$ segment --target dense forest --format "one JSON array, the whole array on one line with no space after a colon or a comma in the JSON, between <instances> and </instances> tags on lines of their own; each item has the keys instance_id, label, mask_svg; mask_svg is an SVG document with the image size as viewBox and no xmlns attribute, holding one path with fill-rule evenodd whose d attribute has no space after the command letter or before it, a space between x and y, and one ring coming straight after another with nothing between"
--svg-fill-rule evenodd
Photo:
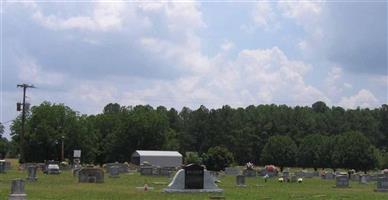
<instances>
[{"instance_id":1,"label":"dense forest","mask_svg":"<svg viewBox=\"0 0 388 200\"><path fill-rule=\"evenodd\" d=\"M121 162L129 161L132 153L137 149L150 150L176 150L187 156L189 152L193 152L203 159L204 164L212 161L210 157L221 156L227 156L225 165L252 162L258 165L269 164L275 164L281 167L294 166L320 168L354 168L358 170L364 170L388 167L388 104L374 109L344 109L340 107L328 107L324 102L318 101L310 107L306 106L267 105L249 106L245 108L232 108L226 105L218 109L208 109L204 105L195 110L185 107L178 111L172 108L168 109L162 106L155 108L147 105L129 106L122 106L116 103L112 103L105 106L101 114L93 115L83 115L62 104L55 104L48 102L33 107L29 110L26 121L25 149L27 162L39 162L50 159L58 160L60 156L60 146L63 135L65 147L65 158L72 159L73 149L82 149L82 162L98 164L117 161ZM19 151L19 135L21 128L21 116L13 121L11 128L12 141L2 147L1 151L9 156L16 156Z\"/></svg>"}]
</instances>

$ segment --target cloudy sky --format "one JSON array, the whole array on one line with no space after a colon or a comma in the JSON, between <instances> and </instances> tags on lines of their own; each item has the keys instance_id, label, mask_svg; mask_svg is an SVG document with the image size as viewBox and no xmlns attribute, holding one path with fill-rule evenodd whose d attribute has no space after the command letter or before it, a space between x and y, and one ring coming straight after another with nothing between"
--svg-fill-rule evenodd
<instances>
[{"instance_id":1,"label":"cloudy sky","mask_svg":"<svg viewBox=\"0 0 388 200\"><path fill-rule=\"evenodd\" d=\"M106 103L115 102L125 105L148 104L155 106L162 105L179 109L183 106L195 108L202 104L209 108L216 108L226 104L236 107L254 104L265 104L310 105L320 99L330 105L339 105L347 108L364 107L376 107L388 102L387 35L387 3L383 1L346 3L340 1L242 2L155 2L139 3L115 1L105 2L21 2L1 1L2 65L1 96L1 123L16 118L16 101L21 101L22 91L15 86L20 83L34 84L37 88L28 90L27 99L34 106L45 100L65 104L82 113L91 114L100 112Z\"/></svg>"}]
</instances>

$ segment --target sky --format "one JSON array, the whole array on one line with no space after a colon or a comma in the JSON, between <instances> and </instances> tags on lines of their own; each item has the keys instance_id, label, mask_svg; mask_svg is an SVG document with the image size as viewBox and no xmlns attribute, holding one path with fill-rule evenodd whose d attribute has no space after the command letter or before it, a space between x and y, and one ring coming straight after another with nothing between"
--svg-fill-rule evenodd
<instances>
[{"instance_id":1,"label":"sky","mask_svg":"<svg viewBox=\"0 0 388 200\"><path fill-rule=\"evenodd\" d=\"M225 104L235 107L262 104L280 104L309 106L317 101L323 101L330 106L341 106L347 108L375 108L388 103L387 30L387 1L252 1L238 2L216 1L145 1L141 2L117 1L1 1L1 111L0 120L6 127L6 136L10 137L8 127L17 115L16 102L22 101L22 90L15 85L22 83L33 84L38 88L27 90L27 101L33 105L38 105L44 101L62 103L83 114L99 114L106 104L116 102L122 105L148 104L154 106L161 105L179 110L184 106L195 109L202 105L211 108L218 108Z\"/></svg>"}]
</instances>

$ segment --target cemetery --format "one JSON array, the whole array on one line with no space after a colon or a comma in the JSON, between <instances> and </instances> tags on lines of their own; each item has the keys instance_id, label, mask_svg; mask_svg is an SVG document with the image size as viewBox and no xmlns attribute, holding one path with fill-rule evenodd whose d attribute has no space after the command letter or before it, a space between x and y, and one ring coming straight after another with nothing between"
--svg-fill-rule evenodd
<instances>
[{"instance_id":1,"label":"cemetery","mask_svg":"<svg viewBox=\"0 0 388 200\"><path fill-rule=\"evenodd\" d=\"M213 178L214 174L202 166L194 164L186 165L174 172L173 176L144 176L137 172L127 172L119 173L119 166L113 166L114 172L110 171L104 176L104 168L97 166L82 166L77 176L73 176L72 170L64 170L59 174L55 176L44 175L42 170L38 169L37 165L29 165L27 169L23 170L16 168L18 164L16 160L11 160L12 166L6 173L0 174L0 199L18 200L23 199L96 199L180 199L211 199L215 198L230 199L360 199L388 199L388 175L371 171L371 175L380 177L375 181L369 180L366 185L339 173L332 179L324 179L319 176L314 176L299 182L300 168L290 168L286 171L266 180L258 172L256 177L246 176L240 170L236 176L235 169L245 168L247 166L235 167L230 167L231 175L223 171L218 172L217 181ZM290 181L279 182L278 177L283 178L289 177ZM303 169L307 173L313 173L313 169ZM252 170L257 171L262 170L255 166ZM112 173L120 178L110 178ZM35 179L32 177L40 177Z\"/></svg>"}]
</instances>

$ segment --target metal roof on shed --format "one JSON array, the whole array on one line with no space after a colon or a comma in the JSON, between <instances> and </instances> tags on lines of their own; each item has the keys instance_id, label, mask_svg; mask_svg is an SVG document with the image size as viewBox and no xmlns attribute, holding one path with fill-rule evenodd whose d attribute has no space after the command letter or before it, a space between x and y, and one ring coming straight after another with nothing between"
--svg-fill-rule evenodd
<instances>
[{"instance_id":1,"label":"metal roof on shed","mask_svg":"<svg viewBox=\"0 0 388 200\"><path fill-rule=\"evenodd\" d=\"M179 152L175 151L161 151L145 150L138 150L134 152L136 153L140 156L162 156L160 157L164 156L177 157L182 157L182 156Z\"/></svg>"}]
</instances>

